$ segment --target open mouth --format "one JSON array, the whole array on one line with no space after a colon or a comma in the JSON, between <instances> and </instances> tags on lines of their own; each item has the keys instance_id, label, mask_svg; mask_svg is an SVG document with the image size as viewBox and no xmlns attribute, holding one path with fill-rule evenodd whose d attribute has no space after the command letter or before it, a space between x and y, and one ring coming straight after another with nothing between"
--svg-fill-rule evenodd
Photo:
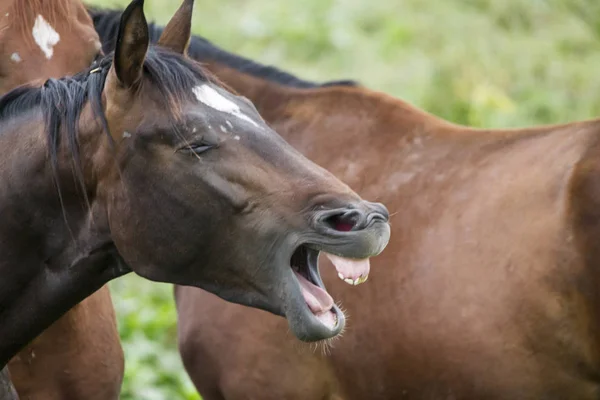
<instances>
[{"instance_id":1,"label":"open mouth","mask_svg":"<svg viewBox=\"0 0 600 400\"><path fill-rule=\"evenodd\" d=\"M339 278L346 283L354 286L366 282L370 269L369 257L378 256L384 249L389 241L390 232L387 209L378 203L366 203L365 207L352 206L334 209L320 208L310 215L309 225L311 229L294 238L295 250L288 260L295 279L286 280L286 290L290 290L284 310L290 326L297 338L309 342L330 338L340 333L345 324L345 316L324 287L319 271L318 259L322 253L334 267ZM289 271L282 271L290 278ZM296 242L300 237L301 243Z\"/></svg>"},{"instance_id":2,"label":"open mouth","mask_svg":"<svg viewBox=\"0 0 600 400\"><path fill-rule=\"evenodd\" d=\"M291 266L300 286L303 297L309 309L320 322L331 330L334 330L337 326L339 317L337 311L334 307L334 302L332 297L327 293L322 282L318 269L318 259L319 251L311 249L302 244L294 253L291 260Z\"/></svg>"},{"instance_id":3,"label":"open mouth","mask_svg":"<svg viewBox=\"0 0 600 400\"><path fill-rule=\"evenodd\" d=\"M306 245L300 245L291 257L291 266L301 288L301 292L308 307L315 317L324 325L331 330L335 330L337 328L340 318L344 318L340 310L334 305L334 301L325 288L321 279L318 267L318 263L319 251L311 248ZM370 266L369 259L359 260L349 259L323 252L335 266L339 277L348 284L357 285L367 280Z\"/></svg>"}]
</instances>

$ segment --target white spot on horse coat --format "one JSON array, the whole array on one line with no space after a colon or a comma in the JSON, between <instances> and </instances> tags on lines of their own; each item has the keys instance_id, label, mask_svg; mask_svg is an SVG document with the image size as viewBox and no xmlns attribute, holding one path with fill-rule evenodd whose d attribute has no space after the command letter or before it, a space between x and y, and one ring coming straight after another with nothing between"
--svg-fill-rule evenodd
<instances>
[{"instance_id":1,"label":"white spot on horse coat","mask_svg":"<svg viewBox=\"0 0 600 400\"><path fill-rule=\"evenodd\" d=\"M417 175L419 173L416 171L403 171L394 173L389 177L387 182L387 186L390 191L394 191L399 189L400 187L410 183Z\"/></svg>"},{"instance_id":2,"label":"white spot on horse coat","mask_svg":"<svg viewBox=\"0 0 600 400\"><path fill-rule=\"evenodd\" d=\"M243 113L238 105L224 97L208 85L205 84L192 88L197 100L212 108L222 112L228 113L253 124L254 126L259 127L258 124Z\"/></svg>"},{"instance_id":3,"label":"white spot on horse coat","mask_svg":"<svg viewBox=\"0 0 600 400\"><path fill-rule=\"evenodd\" d=\"M130 138L132 136L131 133L130 133L126 131L124 131L123 136L123 138Z\"/></svg>"},{"instance_id":4,"label":"white spot on horse coat","mask_svg":"<svg viewBox=\"0 0 600 400\"><path fill-rule=\"evenodd\" d=\"M37 15L32 31L32 34L35 41L45 55L47 59L51 59L53 54L53 47L59 42L60 38L59 34L55 31L53 27L44 19L42 15Z\"/></svg>"},{"instance_id":5,"label":"white spot on horse coat","mask_svg":"<svg viewBox=\"0 0 600 400\"><path fill-rule=\"evenodd\" d=\"M22 60L20 56L17 52L13 53L12 53L10 58L11 60L12 61L16 63L20 63Z\"/></svg>"}]
</instances>

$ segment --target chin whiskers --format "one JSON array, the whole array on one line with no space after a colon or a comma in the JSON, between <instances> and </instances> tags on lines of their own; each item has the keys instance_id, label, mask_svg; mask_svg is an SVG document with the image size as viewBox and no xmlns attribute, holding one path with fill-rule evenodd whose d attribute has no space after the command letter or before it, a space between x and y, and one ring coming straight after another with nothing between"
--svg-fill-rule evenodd
<instances>
[{"instance_id":1,"label":"chin whiskers","mask_svg":"<svg viewBox=\"0 0 600 400\"><path fill-rule=\"evenodd\" d=\"M299 353L304 354L307 352L314 354L320 353L321 356L326 357L330 356L336 344L343 336L347 328L348 322L348 316L347 312L342 305L338 302L335 303L345 316L346 323L343 329L339 334L332 338L326 339L316 342L310 343L306 343L295 340L295 347Z\"/></svg>"}]
</instances>

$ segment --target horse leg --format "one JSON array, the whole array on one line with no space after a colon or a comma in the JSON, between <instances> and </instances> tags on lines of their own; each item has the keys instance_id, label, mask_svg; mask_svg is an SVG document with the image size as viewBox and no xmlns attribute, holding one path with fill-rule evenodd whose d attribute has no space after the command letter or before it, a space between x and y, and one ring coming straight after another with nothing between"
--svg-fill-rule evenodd
<instances>
[{"instance_id":1,"label":"horse leg","mask_svg":"<svg viewBox=\"0 0 600 400\"><path fill-rule=\"evenodd\" d=\"M11 381L8 369L8 367L4 367L0 372L0 400L18 400L19 398Z\"/></svg>"}]
</instances>

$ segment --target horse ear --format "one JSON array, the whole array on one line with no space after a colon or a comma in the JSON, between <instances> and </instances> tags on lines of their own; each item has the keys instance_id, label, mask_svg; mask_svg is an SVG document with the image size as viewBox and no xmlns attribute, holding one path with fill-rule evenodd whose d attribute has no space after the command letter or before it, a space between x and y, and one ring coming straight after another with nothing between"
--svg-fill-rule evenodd
<instances>
[{"instance_id":1,"label":"horse ear","mask_svg":"<svg viewBox=\"0 0 600 400\"><path fill-rule=\"evenodd\" d=\"M166 26L157 44L180 54L185 54L189 46L191 35L192 18L193 10L194 0L184 0L182 4Z\"/></svg>"},{"instance_id":2,"label":"horse ear","mask_svg":"<svg viewBox=\"0 0 600 400\"><path fill-rule=\"evenodd\" d=\"M143 72L143 65L149 45L149 32L147 22L143 10L144 0L133 0L125 10L122 15L119 28L114 55L113 66L114 70L119 81L124 87L130 87L135 84L141 79Z\"/></svg>"}]
</instances>

